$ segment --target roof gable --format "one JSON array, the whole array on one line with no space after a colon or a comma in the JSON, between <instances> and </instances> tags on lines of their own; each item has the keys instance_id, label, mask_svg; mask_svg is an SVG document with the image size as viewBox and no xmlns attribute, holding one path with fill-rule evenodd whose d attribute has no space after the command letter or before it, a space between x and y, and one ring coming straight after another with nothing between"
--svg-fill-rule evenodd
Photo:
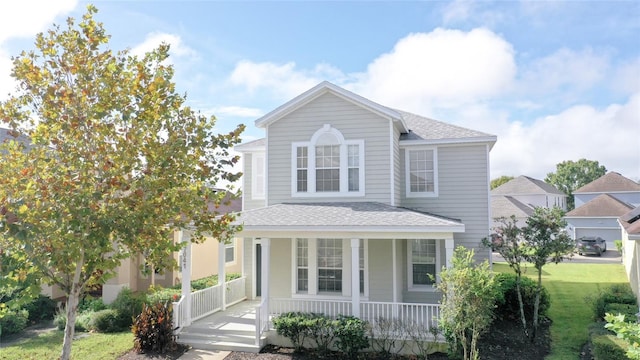
<instances>
[{"instance_id":1,"label":"roof gable","mask_svg":"<svg viewBox=\"0 0 640 360\"><path fill-rule=\"evenodd\" d=\"M529 194L548 194L565 195L565 194L553 186L543 181L522 175L521 175L499 186L491 191L491 195L506 195Z\"/></svg>"},{"instance_id":2,"label":"roof gable","mask_svg":"<svg viewBox=\"0 0 640 360\"><path fill-rule=\"evenodd\" d=\"M354 93L325 81L307 91L301 94L270 112L255 121L256 127L264 128L288 114L310 102L322 95L330 93L356 105L384 117L400 123L402 131L407 131L407 128L402 121L400 114L394 110L374 102Z\"/></svg>"},{"instance_id":3,"label":"roof gable","mask_svg":"<svg viewBox=\"0 0 640 360\"><path fill-rule=\"evenodd\" d=\"M637 183L627 178L616 172L610 172L597 179L579 188L573 192L574 194L581 193L598 193L632 191L630 192L636 191L640 192L640 184Z\"/></svg>"},{"instance_id":4,"label":"roof gable","mask_svg":"<svg viewBox=\"0 0 640 360\"><path fill-rule=\"evenodd\" d=\"M564 216L569 217L609 217L613 216L618 217L630 211L633 207L608 194L601 194L583 205L569 212Z\"/></svg>"},{"instance_id":5,"label":"roof gable","mask_svg":"<svg viewBox=\"0 0 640 360\"><path fill-rule=\"evenodd\" d=\"M525 217L529 217L534 213L534 209L532 207L525 204L510 196L494 196L491 200L491 212L493 218L498 218L503 217L507 218L513 215L520 218Z\"/></svg>"}]
</instances>

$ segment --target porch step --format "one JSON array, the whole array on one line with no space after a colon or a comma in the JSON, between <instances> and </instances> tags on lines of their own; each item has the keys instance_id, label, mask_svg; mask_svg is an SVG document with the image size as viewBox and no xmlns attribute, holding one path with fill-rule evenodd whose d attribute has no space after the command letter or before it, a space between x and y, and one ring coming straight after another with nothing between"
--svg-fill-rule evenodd
<instances>
[{"instance_id":1,"label":"porch step","mask_svg":"<svg viewBox=\"0 0 640 360\"><path fill-rule=\"evenodd\" d=\"M177 339L178 343L185 344L197 349L210 350L216 350L237 351L258 353L266 343L266 337L262 338L258 347L255 343L255 331L251 331L234 329L224 329L196 328L188 327L179 334Z\"/></svg>"}]
</instances>

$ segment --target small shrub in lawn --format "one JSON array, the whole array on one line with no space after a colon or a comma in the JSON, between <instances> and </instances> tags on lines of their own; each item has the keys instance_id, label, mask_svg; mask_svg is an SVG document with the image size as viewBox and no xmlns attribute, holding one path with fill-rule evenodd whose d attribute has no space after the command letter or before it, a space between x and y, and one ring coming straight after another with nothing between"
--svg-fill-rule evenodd
<instances>
[{"instance_id":1,"label":"small shrub in lawn","mask_svg":"<svg viewBox=\"0 0 640 360\"><path fill-rule=\"evenodd\" d=\"M97 312L108 308L108 306L103 302L102 298L98 298L87 295L79 302L78 307L78 312L83 312L88 311Z\"/></svg>"},{"instance_id":2,"label":"small shrub in lawn","mask_svg":"<svg viewBox=\"0 0 640 360\"><path fill-rule=\"evenodd\" d=\"M29 322L35 323L47 320L53 319L56 313L57 307L56 302L51 299L49 296L40 295L32 301L28 303L23 308L28 311L29 315Z\"/></svg>"},{"instance_id":3,"label":"small shrub in lawn","mask_svg":"<svg viewBox=\"0 0 640 360\"><path fill-rule=\"evenodd\" d=\"M627 345L625 341L616 337L615 335L597 335L592 338L592 344L591 351L594 360L625 360L629 359L626 354Z\"/></svg>"},{"instance_id":4,"label":"small shrub in lawn","mask_svg":"<svg viewBox=\"0 0 640 360\"><path fill-rule=\"evenodd\" d=\"M338 317L336 332L336 347L351 359L356 359L359 351L363 350L369 347L369 340L367 335L367 322L358 318L351 316L344 316L342 315Z\"/></svg>"},{"instance_id":5,"label":"small shrub in lawn","mask_svg":"<svg viewBox=\"0 0 640 360\"><path fill-rule=\"evenodd\" d=\"M114 309L104 309L93 313L90 321L89 326L91 330L95 330L102 333L109 333L120 332L125 330L128 328L120 326L120 317L118 311Z\"/></svg>"},{"instance_id":6,"label":"small shrub in lawn","mask_svg":"<svg viewBox=\"0 0 640 360\"><path fill-rule=\"evenodd\" d=\"M0 336L4 337L11 334L15 334L20 332L26 328L29 316L28 310L20 309L22 310L10 310L3 315L0 319Z\"/></svg>"},{"instance_id":7,"label":"small shrub in lawn","mask_svg":"<svg viewBox=\"0 0 640 360\"><path fill-rule=\"evenodd\" d=\"M90 325L94 312L90 311L86 311L76 314L75 331L85 332L91 329ZM67 320L66 313L64 311L57 313L54 319L54 324L58 330L64 330L66 325Z\"/></svg>"},{"instance_id":8,"label":"small shrub in lawn","mask_svg":"<svg viewBox=\"0 0 640 360\"><path fill-rule=\"evenodd\" d=\"M512 273L497 273L496 278L499 285L499 292L495 312L496 315L504 319L520 319L520 311L516 283L516 275ZM520 286L525 316L528 321L532 321L533 317L535 300L537 288L537 283L532 279L522 276ZM542 318L546 317L550 304L550 296L546 288L543 287L540 298L539 315Z\"/></svg>"},{"instance_id":9,"label":"small shrub in lawn","mask_svg":"<svg viewBox=\"0 0 640 360\"><path fill-rule=\"evenodd\" d=\"M273 325L277 333L287 338L293 343L294 351L299 352L304 348L305 339L309 336L310 332L312 314L296 312L287 312L289 313L284 313L273 319Z\"/></svg>"},{"instance_id":10,"label":"small shrub in lawn","mask_svg":"<svg viewBox=\"0 0 640 360\"><path fill-rule=\"evenodd\" d=\"M153 351L163 353L175 349L176 346L175 337L173 333L173 322L172 318L173 312L171 302L153 304L151 305L144 304L141 313L136 317L132 327L132 331L134 335L134 349L139 353Z\"/></svg>"},{"instance_id":11,"label":"small shrub in lawn","mask_svg":"<svg viewBox=\"0 0 640 360\"><path fill-rule=\"evenodd\" d=\"M117 325L125 329L130 327L135 317L141 312L146 299L145 294L136 294L127 288L123 288L118 294L116 298L110 306L110 308L117 310L119 315L119 322Z\"/></svg>"}]
</instances>

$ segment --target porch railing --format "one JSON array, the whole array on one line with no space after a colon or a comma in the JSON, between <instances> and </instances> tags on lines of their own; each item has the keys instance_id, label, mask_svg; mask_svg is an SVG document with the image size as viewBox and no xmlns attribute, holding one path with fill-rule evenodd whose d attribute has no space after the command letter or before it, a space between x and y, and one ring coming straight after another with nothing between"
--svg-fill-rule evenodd
<instances>
[{"instance_id":1,"label":"porch railing","mask_svg":"<svg viewBox=\"0 0 640 360\"><path fill-rule=\"evenodd\" d=\"M230 306L246 299L245 288L246 277L242 277L225 283L225 288L220 284L204 289L196 291L191 293L191 318L187 322L186 307L184 296L177 302L173 302L173 308L174 316L173 320L175 329L180 329L188 322L194 321L214 313L222 309L222 290L226 291L225 303Z\"/></svg>"},{"instance_id":2,"label":"porch railing","mask_svg":"<svg viewBox=\"0 0 640 360\"><path fill-rule=\"evenodd\" d=\"M337 317L339 315L352 315L352 302L350 301L327 300L309 299L274 298L270 300L270 307L269 311L270 315L275 316L288 312L297 312L320 313L333 317Z\"/></svg>"}]
</instances>

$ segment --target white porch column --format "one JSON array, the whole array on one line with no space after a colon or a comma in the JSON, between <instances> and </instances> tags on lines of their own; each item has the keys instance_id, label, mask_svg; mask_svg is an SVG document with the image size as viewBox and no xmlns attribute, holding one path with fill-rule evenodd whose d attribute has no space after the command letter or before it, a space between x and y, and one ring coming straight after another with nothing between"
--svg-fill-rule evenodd
<instances>
[{"instance_id":1,"label":"white porch column","mask_svg":"<svg viewBox=\"0 0 640 360\"><path fill-rule=\"evenodd\" d=\"M398 302L398 298L397 275L397 256L396 251L397 251L396 247L397 243L396 239L392 239L392 288L393 286L392 293L392 299L393 303L397 303Z\"/></svg>"},{"instance_id":2,"label":"white porch column","mask_svg":"<svg viewBox=\"0 0 640 360\"><path fill-rule=\"evenodd\" d=\"M269 295L270 260L270 238L261 238L261 303L262 311L269 313Z\"/></svg>"},{"instance_id":3,"label":"white porch column","mask_svg":"<svg viewBox=\"0 0 640 360\"><path fill-rule=\"evenodd\" d=\"M452 238L449 238L445 239L445 250L446 262L446 266L449 267L451 266L451 260L453 256L454 250L454 239Z\"/></svg>"},{"instance_id":4,"label":"white porch column","mask_svg":"<svg viewBox=\"0 0 640 360\"><path fill-rule=\"evenodd\" d=\"M224 311L226 308L226 279L225 266L226 262L225 251L226 247L224 242L218 241L218 283L221 287L221 309Z\"/></svg>"},{"instance_id":5,"label":"white porch column","mask_svg":"<svg viewBox=\"0 0 640 360\"><path fill-rule=\"evenodd\" d=\"M352 310L352 315L356 317L360 317L360 282L359 251L359 247L360 239L351 239L351 271L352 277L351 282Z\"/></svg>"},{"instance_id":6,"label":"white porch column","mask_svg":"<svg viewBox=\"0 0 640 360\"><path fill-rule=\"evenodd\" d=\"M181 241L186 243L182 249L181 260L181 274L182 272L181 286L182 296L184 300L183 304L185 311L185 322L184 326L189 326L191 323L191 288L190 284L191 280L191 242L189 237L184 235L184 231L180 231L179 238L180 236Z\"/></svg>"}]
</instances>

